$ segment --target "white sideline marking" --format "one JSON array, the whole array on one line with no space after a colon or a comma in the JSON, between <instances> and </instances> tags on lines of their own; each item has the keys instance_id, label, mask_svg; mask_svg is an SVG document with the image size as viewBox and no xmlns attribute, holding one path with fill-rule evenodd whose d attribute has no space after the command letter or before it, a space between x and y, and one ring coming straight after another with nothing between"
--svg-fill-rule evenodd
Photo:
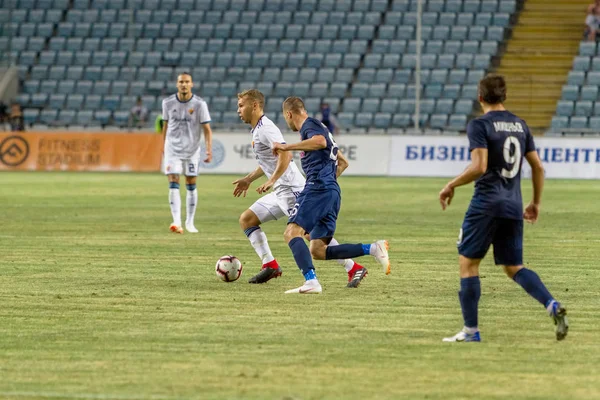
<instances>
[{"instance_id":1,"label":"white sideline marking","mask_svg":"<svg viewBox=\"0 0 600 400\"><path fill-rule=\"evenodd\" d=\"M161 400L174 399L173 397L169 397L153 395L148 395L141 397L135 396L103 394L79 393L70 394L54 392L37 392L15 391L0 392L0 397L33 397L54 398L77 399L104 400L143 400L147 399L154 400Z\"/></svg>"}]
</instances>

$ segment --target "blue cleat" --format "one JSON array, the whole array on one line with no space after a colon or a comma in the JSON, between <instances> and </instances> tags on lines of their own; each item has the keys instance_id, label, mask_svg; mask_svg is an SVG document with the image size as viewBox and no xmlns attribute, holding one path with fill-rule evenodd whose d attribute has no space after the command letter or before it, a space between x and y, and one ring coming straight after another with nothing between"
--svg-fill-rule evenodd
<instances>
[{"instance_id":1,"label":"blue cleat","mask_svg":"<svg viewBox=\"0 0 600 400\"><path fill-rule=\"evenodd\" d=\"M481 340L480 333L481 332L477 331L474 333L469 333L464 329L455 335L451 337L443 338L443 342L480 342Z\"/></svg>"},{"instance_id":2,"label":"blue cleat","mask_svg":"<svg viewBox=\"0 0 600 400\"><path fill-rule=\"evenodd\" d=\"M566 308L565 308L557 301L553 301L548 307L549 315L553 318L554 323L556 326L556 338L559 342L567 337L569 327L568 322L566 315L567 313Z\"/></svg>"}]
</instances>

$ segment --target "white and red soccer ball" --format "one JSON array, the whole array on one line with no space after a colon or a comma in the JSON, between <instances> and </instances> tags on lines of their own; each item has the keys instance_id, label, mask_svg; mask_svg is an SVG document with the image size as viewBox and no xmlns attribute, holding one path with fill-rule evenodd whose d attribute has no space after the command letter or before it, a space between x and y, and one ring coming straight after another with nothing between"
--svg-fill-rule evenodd
<instances>
[{"instance_id":1,"label":"white and red soccer ball","mask_svg":"<svg viewBox=\"0 0 600 400\"><path fill-rule=\"evenodd\" d=\"M218 278L225 282L231 282L235 281L240 278L243 270L243 266L240 260L236 257L231 255L227 255L220 258L217 262L215 267L215 271Z\"/></svg>"}]
</instances>

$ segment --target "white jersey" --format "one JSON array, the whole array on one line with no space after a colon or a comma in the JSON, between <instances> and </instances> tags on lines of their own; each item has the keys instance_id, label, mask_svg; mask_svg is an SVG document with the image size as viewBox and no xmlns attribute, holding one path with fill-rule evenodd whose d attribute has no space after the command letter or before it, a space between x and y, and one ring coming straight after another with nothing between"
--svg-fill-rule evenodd
<instances>
[{"instance_id":1,"label":"white jersey","mask_svg":"<svg viewBox=\"0 0 600 400\"><path fill-rule=\"evenodd\" d=\"M187 102L181 102L178 98L176 93L163 100L162 105L162 118L167 122L167 128L164 148L165 154L183 159L189 159L200 150L202 133L200 129L201 124L209 123L211 120L207 104L201 97L194 95Z\"/></svg>"},{"instance_id":2,"label":"white jersey","mask_svg":"<svg viewBox=\"0 0 600 400\"><path fill-rule=\"evenodd\" d=\"M252 136L252 147L259 165L269 179L275 171L277 163L278 157L274 155L272 151L273 143L285 143L285 140L280 130L270 119L263 115L259 120L255 128L251 130ZM283 174L274 185L273 189L275 193L281 193L285 191L300 191L304 186L306 180L292 159L289 165Z\"/></svg>"}]
</instances>

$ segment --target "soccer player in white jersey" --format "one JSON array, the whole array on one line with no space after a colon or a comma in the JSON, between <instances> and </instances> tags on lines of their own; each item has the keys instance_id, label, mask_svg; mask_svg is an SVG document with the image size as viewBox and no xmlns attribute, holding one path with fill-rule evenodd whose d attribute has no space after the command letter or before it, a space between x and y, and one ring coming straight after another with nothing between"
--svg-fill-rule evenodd
<instances>
[{"instance_id":1,"label":"soccer player in white jersey","mask_svg":"<svg viewBox=\"0 0 600 400\"><path fill-rule=\"evenodd\" d=\"M264 283L273 278L280 276L282 272L269 247L266 235L259 227L262 223L283 218L287 218L296 201L297 195L304 189L305 179L296 165L293 161L291 152L282 152L275 156L272 150L273 143L285 143L282 133L274 123L264 115L264 95L256 89L251 89L238 94L238 113L241 119L252 126L252 147L258 163L258 167L246 176L233 182L234 186L234 197L245 196L252 182L266 174L268 180L256 189L259 194L265 193L272 188L273 192L262 197L241 214L239 221L242 228L263 264L261 271L250 279L249 283ZM348 287L358 287L361 281L367 274L367 269L350 259L336 260L344 266L348 274ZM338 175L347 167L347 161L341 155ZM331 245L338 245L337 241L332 239Z\"/></svg>"},{"instance_id":2,"label":"soccer player in white jersey","mask_svg":"<svg viewBox=\"0 0 600 400\"><path fill-rule=\"evenodd\" d=\"M186 201L186 218L185 229L191 233L197 233L194 223L194 217L196 209L198 196L196 186L196 180L201 154L201 138L200 125L202 128L206 144L206 157L203 162L209 163L212 159L212 133L210 125L211 120L207 104L202 98L192 93L193 84L192 77L189 73L181 73L177 79L177 93L163 100L162 105L162 110L164 146L164 173L168 176L169 188L169 200L173 221L169 228L171 232L182 234L183 230L181 220L181 199L179 189L179 178L181 174L185 175L187 192Z\"/></svg>"}]
</instances>

